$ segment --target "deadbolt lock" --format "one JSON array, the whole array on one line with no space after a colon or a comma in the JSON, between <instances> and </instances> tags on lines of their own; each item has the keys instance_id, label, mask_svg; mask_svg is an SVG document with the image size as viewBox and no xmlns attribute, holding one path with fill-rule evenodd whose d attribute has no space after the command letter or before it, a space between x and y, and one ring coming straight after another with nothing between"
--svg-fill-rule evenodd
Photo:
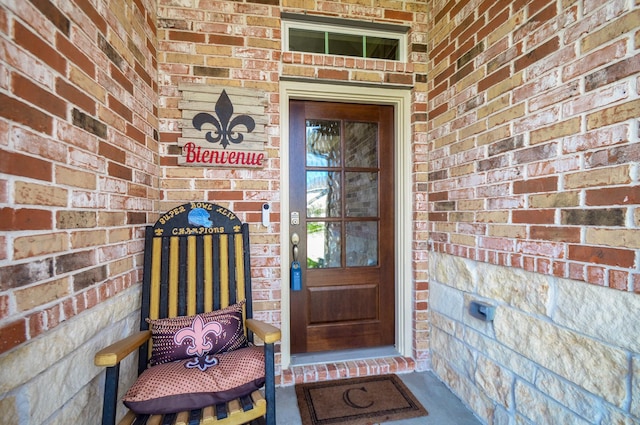
<instances>
[{"instance_id":1,"label":"deadbolt lock","mask_svg":"<svg viewBox=\"0 0 640 425\"><path fill-rule=\"evenodd\" d=\"M296 211L290 213L290 225L299 225L300 223L300 213Z\"/></svg>"}]
</instances>

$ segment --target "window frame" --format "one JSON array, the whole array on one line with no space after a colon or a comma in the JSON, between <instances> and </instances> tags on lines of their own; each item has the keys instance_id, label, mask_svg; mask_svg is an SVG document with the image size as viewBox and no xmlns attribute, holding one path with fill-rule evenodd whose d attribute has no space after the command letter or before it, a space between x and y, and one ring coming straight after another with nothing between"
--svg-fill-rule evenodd
<instances>
[{"instance_id":1,"label":"window frame","mask_svg":"<svg viewBox=\"0 0 640 425\"><path fill-rule=\"evenodd\" d=\"M349 57L357 59L384 60L396 62L407 62L407 44L408 40L407 33L409 28L404 26L388 24L380 24L342 19L316 16L303 15L283 14L282 19L283 52L289 52L338 56L343 57ZM295 29L320 32L325 34L325 41L328 33L354 35L389 39L398 41L398 50L397 59L383 59L370 57L366 57L364 50L362 56L352 56L333 54L327 53L326 44L324 53L315 53L290 49L289 34L290 29Z\"/></svg>"}]
</instances>

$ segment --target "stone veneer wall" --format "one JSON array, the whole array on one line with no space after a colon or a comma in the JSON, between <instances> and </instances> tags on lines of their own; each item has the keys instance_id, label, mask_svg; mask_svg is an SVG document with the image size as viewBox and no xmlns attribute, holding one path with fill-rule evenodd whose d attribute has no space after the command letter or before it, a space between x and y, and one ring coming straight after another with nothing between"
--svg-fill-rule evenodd
<instances>
[{"instance_id":1,"label":"stone veneer wall","mask_svg":"<svg viewBox=\"0 0 640 425\"><path fill-rule=\"evenodd\" d=\"M137 326L143 225L155 221L158 196L157 68L156 57L156 0L64 0L0 1L0 423L4 425L25 424L99 423L102 401L104 370L93 365L93 355L98 349L130 333ZM124 376L136 376L129 363L122 368Z\"/></svg>"},{"instance_id":2,"label":"stone veneer wall","mask_svg":"<svg viewBox=\"0 0 640 425\"><path fill-rule=\"evenodd\" d=\"M472 410L488 424L640 424L640 296L578 281L480 262L440 253L432 253L430 264L430 321L432 326L431 349L433 369ZM469 314L470 301L480 301L496 307L495 319L490 322L479 320Z\"/></svg>"},{"instance_id":3,"label":"stone veneer wall","mask_svg":"<svg viewBox=\"0 0 640 425\"><path fill-rule=\"evenodd\" d=\"M640 424L640 139L638 135L640 108L640 2L627 0L451 1L432 1L429 16L429 99L428 182L422 186L428 211L429 277L432 364L435 372L488 424ZM469 315L469 301L478 299L497 307L495 321L486 323Z\"/></svg>"}]
</instances>

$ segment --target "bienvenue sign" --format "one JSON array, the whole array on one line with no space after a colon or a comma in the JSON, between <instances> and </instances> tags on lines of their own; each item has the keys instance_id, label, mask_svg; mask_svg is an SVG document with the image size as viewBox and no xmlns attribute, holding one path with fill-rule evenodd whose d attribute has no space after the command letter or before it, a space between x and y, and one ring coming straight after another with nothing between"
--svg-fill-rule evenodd
<instances>
[{"instance_id":1,"label":"bienvenue sign","mask_svg":"<svg viewBox=\"0 0 640 425\"><path fill-rule=\"evenodd\" d=\"M182 137L178 138L178 144L182 149L182 154L178 160L178 165L238 168L261 168L265 166L267 156L264 145L267 139L265 129L267 123L266 110L266 100L263 92L251 89L215 86L202 84L181 83L178 88L183 94L178 106L182 111Z\"/></svg>"}]
</instances>

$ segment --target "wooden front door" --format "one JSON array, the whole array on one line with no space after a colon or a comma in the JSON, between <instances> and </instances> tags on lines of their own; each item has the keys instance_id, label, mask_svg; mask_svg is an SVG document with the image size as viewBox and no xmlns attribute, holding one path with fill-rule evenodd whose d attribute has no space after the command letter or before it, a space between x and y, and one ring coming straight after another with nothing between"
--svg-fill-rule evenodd
<instances>
[{"instance_id":1,"label":"wooden front door","mask_svg":"<svg viewBox=\"0 0 640 425\"><path fill-rule=\"evenodd\" d=\"M392 106L303 101L290 101L290 235L295 238L289 246L293 254L293 242L297 242L297 257L302 276L300 290L291 290L291 350L292 354L393 345L395 341L394 201L393 158L394 113Z\"/></svg>"}]
</instances>

